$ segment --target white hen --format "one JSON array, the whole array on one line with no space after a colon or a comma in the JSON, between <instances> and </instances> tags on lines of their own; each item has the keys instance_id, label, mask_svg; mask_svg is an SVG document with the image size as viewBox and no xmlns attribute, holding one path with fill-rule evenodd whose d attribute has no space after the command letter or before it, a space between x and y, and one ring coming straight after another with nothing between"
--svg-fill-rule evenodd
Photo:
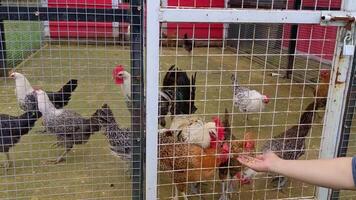
<instances>
[{"instance_id":1,"label":"white hen","mask_svg":"<svg viewBox=\"0 0 356 200\"><path fill-rule=\"evenodd\" d=\"M233 82L233 98L234 106L239 108L240 112L250 113L251 112L261 112L265 109L265 104L269 104L269 100L268 96L262 94L255 90L251 90L248 88L240 86L237 81L234 75L233 74L231 78Z\"/></svg>"},{"instance_id":2,"label":"white hen","mask_svg":"<svg viewBox=\"0 0 356 200\"><path fill-rule=\"evenodd\" d=\"M202 147L202 148L206 148L210 147L211 141L211 137L212 135L215 139L217 136L217 131L215 122L204 122L201 118L193 116L183 115L179 115L175 117L174 118L171 124L170 129L175 131L177 137L181 139L182 141L193 144L196 144Z\"/></svg>"}]
</instances>

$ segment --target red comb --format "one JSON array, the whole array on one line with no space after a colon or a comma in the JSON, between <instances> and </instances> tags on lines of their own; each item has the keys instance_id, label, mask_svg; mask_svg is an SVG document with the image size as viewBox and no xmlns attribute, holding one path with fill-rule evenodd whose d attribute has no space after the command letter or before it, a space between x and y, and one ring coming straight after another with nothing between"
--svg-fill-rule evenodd
<instances>
[{"instance_id":1,"label":"red comb","mask_svg":"<svg viewBox=\"0 0 356 200\"><path fill-rule=\"evenodd\" d=\"M117 74L121 72L122 71L124 71L124 67L123 65L119 65L115 67L112 72L113 79L114 79L116 84L121 84L123 83L123 79L121 79L117 78Z\"/></svg>"},{"instance_id":2,"label":"red comb","mask_svg":"<svg viewBox=\"0 0 356 200\"><path fill-rule=\"evenodd\" d=\"M214 117L213 120L215 122L218 138L218 140L221 141L225 139L224 132L225 134L225 130L221 121L219 117Z\"/></svg>"}]
</instances>

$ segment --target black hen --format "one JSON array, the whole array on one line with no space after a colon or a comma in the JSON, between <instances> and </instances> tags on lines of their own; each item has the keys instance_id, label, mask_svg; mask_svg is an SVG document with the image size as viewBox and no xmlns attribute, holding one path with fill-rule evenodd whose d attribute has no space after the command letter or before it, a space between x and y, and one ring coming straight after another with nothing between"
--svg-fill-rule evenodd
<instances>
[{"instance_id":1,"label":"black hen","mask_svg":"<svg viewBox=\"0 0 356 200\"><path fill-rule=\"evenodd\" d=\"M193 45L192 46L192 42L190 38L189 40L187 33L184 34L183 45L184 49L190 53L191 53Z\"/></svg>"},{"instance_id":2,"label":"black hen","mask_svg":"<svg viewBox=\"0 0 356 200\"><path fill-rule=\"evenodd\" d=\"M163 86L160 94L161 97L160 102L159 113L161 117L160 120L160 125L165 126L164 116L168 114L168 110L172 115L187 114L192 114L196 112L197 108L195 105L195 95L196 89L195 85L196 79L196 72L192 76L190 80L186 72L179 69L172 65L169 69L164 78L163 82Z\"/></svg>"},{"instance_id":3,"label":"black hen","mask_svg":"<svg viewBox=\"0 0 356 200\"><path fill-rule=\"evenodd\" d=\"M28 133L33 127L38 118L42 116L41 115L40 113L36 111L29 111L19 116L12 116L4 114L0 114L0 152L2 152L6 154L7 160L4 165L6 169L10 166L10 158L9 151L11 147L12 147L20 141L21 136L22 136Z\"/></svg>"}]
</instances>

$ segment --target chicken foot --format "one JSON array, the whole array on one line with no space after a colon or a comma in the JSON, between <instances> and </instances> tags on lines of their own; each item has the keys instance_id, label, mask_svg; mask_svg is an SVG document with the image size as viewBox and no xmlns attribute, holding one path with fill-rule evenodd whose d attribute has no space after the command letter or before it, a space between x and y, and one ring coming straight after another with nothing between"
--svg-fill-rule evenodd
<instances>
[{"instance_id":1,"label":"chicken foot","mask_svg":"<svg viewBox=\"0 0 356 200\"><path fill-rule=\"evenodd\" d=\"M229 198L228 199L227 189L225 189L226 183L226 181L223 181L221 184L221 190L222 194L219 199L220 200L228 200Z\"/></svg>"},{"instance_id":2,"label":"chicken foot","mask_svg":"<svg viewBox=\"0 0 356 200\"><path fill-rule=\"evenodd\" d=\"M196 194L200 193L200 187L201 189L200 183L191 183L189 184L190 186L190 190L191 194Z\"/></svg>"},{"instance_id":3,"label":"chicken foot","mask_svg":"<svg viewBox=\"0 0 356 200\"><path fill-rule=\"evenodd\" d=\"M52 144L51 143L50 148L56 148L60 146L60 143L58 142L56 142Z\"/></svg>"},{"instance_id":4,"label":"chicken foot","mask_svg":"<svg viewBox=\"0 0 356 200\"><path fill-rule=\"evenodd\" d=\"M175 196L171 199L175 200L179 200L179 191L176 185L175 186ZM188 200L187 196L186 196L185 192L182 192L182 197L183 195L184 200Z\"/></svg>"},{"instance_id":5,"label":"chicken foot","mask_svg":"<svg viewBox=\"0 0 356 200\"><path fill-rule=\"evenodd\" d=\"M278 176L278 177L273 178L271 182L274 186L275 187L279 190L284 189L282 188L286 185L287 181L287 178L282 176Z\"/></svg>"},{"instance_id":6,"label":"chicken foot","mask_svg":"<svg viewBox=\"0 0 356 200\"><path fill-rule=\"evenodd\" d=\"M61 162L65 161L65 158L64 158L67 153L72 149L70 148L66 148L66 150L58 157L56 158L58 159L52 160L47 160L46 163L50 163L57 164Z\"/></svg>"}]
</instances>

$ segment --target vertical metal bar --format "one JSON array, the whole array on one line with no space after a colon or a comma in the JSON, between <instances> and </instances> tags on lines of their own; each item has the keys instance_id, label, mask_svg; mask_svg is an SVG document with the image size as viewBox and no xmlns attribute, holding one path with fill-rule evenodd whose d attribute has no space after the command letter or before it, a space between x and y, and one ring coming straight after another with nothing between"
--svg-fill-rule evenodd
<instances>
[{"instance_id":1,"label":"vertical metal bar","mask_svg":"<svg viewBox=\"0 0 356 200\"><path fill-rule=\"evenodd\" d=\"M351 130L352 120L354 116L356 101L356 69L356 56L355 56L354 56L353 60L351 76L351 80L352 80L349 86L346 103L344 111L345 113L343 119L341 134L339 143L339 147L337 155L337 157L345 157L347 154L348 147ZM332 190L331 197L331 199L338 199L340 195L340 191L338 190ZM354 55L356 55L356 48L354 54Z\"/></svg>"},{"instance_id":2,"label":"vertical metal bar","mask_svg":"<svg viewBox=\"0 0 356 200\"><path fill-rule=\"evenodd\" d=\"M289 57L288 58L288 64L286 74L286 76L289 80L291 77L291 75L293 71L294 66L294 62L296 49L297 36L298 30L298 24L293 24L292 26L291 24L290 40L288 50ZM299 10L301 6L301 0L296 0L294 4L294 9Z\"/></svg>"},{"instance_id":3,"label":"vertical metal bar","mask_svg":"<svg viewBox=\"0 0 356 200\"><path fill-rule=\"evenodd\" d=\"M159 75L159 42L160 28L159 17L160 1L150 0L147 3L147 23L150 27L147 31L147 63L147 74L146 78L147 82L147 95L146 124L147 137L146 144L147 152L146 156L147 160L146 167L146 171L150 173L146 173L146 200L153 200L157 199L157 163L158 142L157 138L158 126L158 97Z\"/></svg>"},{"instance_id":4,"label":"vertical metal bar","mask_svg":"<svg viewBox=\"0 0 356 200\"><path fill-rule=\"evenodd\" d=\"M329 158L336 157L340 153L347 153L343 152L338 148L343 148L341 141L341 139L349 139L343 137L348 137L348 134L342 136L344 125L343 120L345 116L344 114L347 107L346 101L350 96L346 95L349 93L348 89L353 86L350 86L352 71L352 67L355 61L355 51L353 56L342 56L342 50L344 41L343 40L345 35L347 31L345 28L340 28L338 35L336 48L334 56L333 71L331 81L329 88L329 97L327 105L325 119L324 118L323 139L321 145L321 149L320 158ZM339 192L333 193L332 189L318 187L317 199L332 199L334 195L339 196ZM347 11L356 11L356 2L353 0L342 0L342 10ZM348 68L346 71L347 74L345 83L338 84L336 80L338 71L343 68ZM351 32L354 39L356 36L355 27L353 25Z\"/></svg>"},{"instance_id":5,"label":"vertical metal bar","mask_svg":"<svg viewBox=\"0 0 356 200\"><path fill-rule=\"evenodd\" d=\"M1 32L0 41L0 77L5 77L7 76L6 59L6 50L5 35L4 20L0 20L0 34Z\"/></svg>"},{"instance_id":6,"label":"vertical metal bar","mask_svg":"<svg viewBox=\"0 0 356 200\"><path fill-rule=\"evenodd\" d=\"M130 34L131 48L131 72L132 78L131 82L132 110L132 122L131 129L133 133L133 142L132 187L132 199L137 200L144 200L144 184L145 142L144 121L145 117L144 112L145 108L144 95L144 84L143 51L143 32L144 28L143 17L143 0L131 0L131 22L130 26L131 30Z\"/></svg>"},{"instance_id":7,"label":"vertical metal bar","mask_svg":"<svg viewBox=\"0 0 356 200\"><path fill-rule=\"evenodd\" d=\"M329 95L324 122L324 126L322 136L321 149L319 158L332 158L337 156L338 149L341 136L342 125L342 121L344 114L344 110L346 102L347 90L349 86L350 81L351 67L353 59L353 56L346 56L342 55L343 41L345 35L347 30L343 28L339 31L336 50L333 66L331 81L329 88ZM317 195L318 199L329 199L332 193L331 189L323 188L319 187ZM345 82L340 83L336 80L339 75L341 69L345 69L346 77Z\"/></svg>"}]
</instances>

